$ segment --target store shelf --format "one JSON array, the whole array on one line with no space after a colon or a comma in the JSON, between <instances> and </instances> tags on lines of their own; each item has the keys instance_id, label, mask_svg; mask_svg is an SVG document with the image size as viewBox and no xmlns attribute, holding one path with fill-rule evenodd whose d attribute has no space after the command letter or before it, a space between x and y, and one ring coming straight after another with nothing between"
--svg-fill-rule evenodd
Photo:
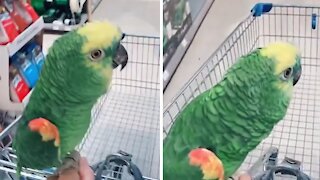
<instances>
[{"instance_id":1,"label":"store shelf","mask_svg":"<svg viewBox=\"0 0 320 180\"><path fill-rule=\"evenodd\" d=\"M28 42L43 29L44 25L44 22L42 17L41 16L38 20L31 25L18 36L13 42L6 45L6 46L8 50L10 58L12 56L18 51Z\"/></svg>"},{"instance_id":2,"label":"store shelf","mask_svg":"<svg viewBox=\"0 0 320 180\"><path fill-rule=\"evenodd\" d=\"M42 17L39 18L39 19L32 24L26 29L17 37L16 37L14 41L6 45L0 46L0 55L1 53L0 62L0 93L1 97L0 102L0 110L8 111L21 112L22 112L24 108L28 102L32 91L24 98L23 102L20 103L16 102L12 102L10 98L9 77L9 71L10 57L12 56L31 40L38 34L42 31L44 26L44 22Z\"/></svg>"},{"instance_id":3,"label":"store shelf","mask_svg":"<svg viewBox=\"0 0 320 180\"><path fill-rule=\"evenodd\" d=\"M22 103L24 107L28 104L29 100L34 89L33 88L23 100Z\"/></svg>"},{"instance_id":4,"label":"store shelf","mask_svg":"<svg viewBox=\"0 0 320 180\"><path fill-rule=\"evenodd\" d=\"M44 30L49 31L64 32L68 32L78 28L79 27L86 23L88 19L88 15L87 14L83 14L81 15L81 19L79 23L80 24L72 25L59 24L49 23L45 23L44 28ZM93 0L92 8L92 12L90 13L93 13L97 7L98 7L102 0ZM85 7L84 7L82 8L87 8Z\"/></svg>"},{"instance_id":5,"label":"store shelf","mask_svg":"<svg viewBox=\"0 0 320 180\"><path fill-rule=\"evenodd\" d=\"M78 27L82 25L86 22L88 18L87 14L82 14L81 17L80 23L76 25L69 25L61 24L47 23L44 24L44 30L55 31L57 31L68 32L78 28Z\"/></svg>"},{"instance_id":6,"label":"store shelf","mask_svg":"<svg viewBox=\"0 0 320 180\"><path fill-rule=\"evenodd\" d=\"M122 71L114 70L112 83L109 87L108 93L101 97L92 109L90 127L85 135L81 144L76 148L83 156L87 157L90 165L93 166L100 162L104 162L107 156L121 150L132 154L132 161L138 166L146 180L154 180L159 179L160 174L159 169L160 160L159 143L159 128L160 118L159 106L160 100L159 95L160 80L159 75L160 57L159 53L160 45L160 38L156 37L134 36L128 35L121 41L127 51L129 61L126 67ZM11 146L17 126L23 119L17 116L0 134L0 142L6 139L10 140L1 151L0 168L0 179L6 180L1 176L1 172L4 172L11 176L8 180L16 180L16 167L17 157ZM23 178L35 180L44 180L46 176L53 172L22 168L22 174ZM128 172L123 170L121 175L122 179L132 179ZM102 174L110 180L115 178L113 176L109 178L108 174ZM113 168L109 170L116 171Z\"/></svg>"},{"instance_id":7,"label":"store shelf","mask_svg":"<svg viewBox=\"0 0 320 180\"><path fill-rule=\"evenodd\" d=\"M204 4L202 8L198 14L195 19L192 19L192 24L188 31L186 33L183 39L179 45L170 59L165 59L164 65L163 80L163 90L164 92L176 70L189 47L194 37L202 22L210 8L214 1L215 0L209 0L204 3Z\"/></svg>"}]
</instances>

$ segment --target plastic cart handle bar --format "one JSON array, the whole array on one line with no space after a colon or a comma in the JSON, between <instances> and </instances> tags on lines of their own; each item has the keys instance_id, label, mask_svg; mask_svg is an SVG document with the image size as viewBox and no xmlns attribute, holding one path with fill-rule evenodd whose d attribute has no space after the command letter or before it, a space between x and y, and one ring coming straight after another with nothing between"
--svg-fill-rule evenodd
<instances>
[{"instance_id":1,"label":"plastic cart handle bar","mask_svg":"<svg viewBox=\"0 0 320 180\"><path fill-rule=\"evenodd\" d=\"M252 7L251 12L252 16L257 17L261 16L266 13L270 12L273 7L273 4L271 3L258 3L256 4L255 4L253 8ZM317 26L318 22L318 19L317 14L314 13L309 15L311 15L311 26L313 30L315 30Z\"/></svg>"},{"instance_id":2,"label":"plastic cart handle bar","mask_svg":"<svg viewBox=\"0 0 320 180\"><path fill-rule=\"evenodd\" d=\"M144 179L141 172L137 166L131 161L132 155L129 154L123 151L119 151L118 153L109 155L107 156L105 161L93 167L93 169L97 169L97 174L96 172L95 180L101 180L102 176L102 173L105 167L112 162L120 166L127 166L128 168L129 173L134 177L134 180L144 180Z\"/></svg>"},{"instance_id":3,"label":"plastic cart handle bar","mask_svg":"<svg viewBox=\"0 0 320 180\"><path fill-rule=\"evenodd\" d=\"M272 10L273 4L271 3L257 3L251 10L251 12L254 17L261 16L261 15L266 13L269 12L270 12L271 8Z\"/></svg>"},{"instance_id":4,"label":"plastic cart handle bar","mask_svg":"<svg viewBox=\"0 0 320 180\"><path fill-rule=\"evenodd\" d=\"M310 177L304 173L300 170L301 163L298 161L285 157L285 159L278 165L277 166L278 158L278 149L274 147L271 147L263 156L258 159L256 163L252 166L248 172L252 178L254 180L274 180L277 175L277 174L286 175L294 177L298 180L310 180Z\"/></svg>"},{"instance_id":5,"label":"plastic cart handle bar","mask_svg":"<svg viewBox=\"0 0 320 180\"><path fill-rule=\"evenodd\" d=\"M11 131L12 133L12 129L17 126L20 120L21 120L21 116L20 116L17 118L8 126L0 133L0 141L2 141Z\"/></svg>"}]
</instances>

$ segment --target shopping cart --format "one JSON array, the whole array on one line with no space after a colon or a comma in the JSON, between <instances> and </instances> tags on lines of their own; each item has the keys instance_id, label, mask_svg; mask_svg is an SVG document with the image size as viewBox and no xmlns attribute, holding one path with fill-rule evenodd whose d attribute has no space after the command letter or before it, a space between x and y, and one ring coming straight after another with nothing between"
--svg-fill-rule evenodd
<instances>
[{"instance_id":1,"label":"shopping cart","mask_svg":"<svg viewBox=\"0 0 320 180\"><path fill-rule=\"evenodd\" d=\"M107 180L120 179L132 179L132 167L141 172L145 179L159 179L159 163L160 159L159 144L160 139L159 118L160 98L159 100L160 87L159 83L160 41L159 37L152 37L127 35L122 42L128 52L129 60L126 68L119 72L115 69L112 84L107 94L100 98L92 111L92 122L88 131L82 142L77 148L83 156L87 157L90 164L99 177L98 178ZM16 118L0 135L0 140L5 141L0 147L0 180L13 179L17 179L15 174L16 162L16 157L11 147L12 140L19 118ZM54 169L42 170L23 169L22 176L29 180L43 179L54 172Z\"/></svg>"},{"instance_id":2,"label":"shopping cart","mask_svg":"<svg viewBox=\"0 0 320 180\"><path fill-rule=\"evenodd\" d=\"M320 69L320 38L318 20L320 13L320 7L290 6L267 4L257 4L252 10L251 14L239 24L236 28L184 86L180 92L164 110L164 139L170 129L176 118L184 107L199 94L210 88L220 81L228 68L241 56L248 53L254 49L275 41L286 41L295 44L302 51L302 76L299 82L295 87L294 96L286 115L284 119L277 124L274 128L270 136L266 139L254 150L249 154L238 171L246 171L257 161L266 150L273 146L279 148L279 159L284 159L284 156L297 160L301 162L302 171L315 180L320 180L320 90L320 77L319 73Z\"/></svg>"}]
</instances>

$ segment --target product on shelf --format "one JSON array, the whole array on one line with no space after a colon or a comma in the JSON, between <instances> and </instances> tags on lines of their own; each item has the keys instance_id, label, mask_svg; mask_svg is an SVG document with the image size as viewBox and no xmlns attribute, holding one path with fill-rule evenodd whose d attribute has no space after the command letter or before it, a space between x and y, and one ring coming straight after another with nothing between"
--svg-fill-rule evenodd
<instances>
[{"instance_id":1,"label":"product on shelf","mask_svg":"<svg viewBox=\"0 0 320 180\"><path fill-rule=\"evenodd\" d=\"M163 20L164 32L163 37L164 41L163 46L163 51L164 67L166 67L171 58L175 52L176 52L177 48L185 37L186 34L192 24L191 10L190 9L189 0L169 0L171 1L167 1L162 5L164 5L163 10Z\"/></svg>"},{"instance_id":2,"label":"product on shelf","mask_svg":"<svg viewBox=\"0 0 320 180\"><path fill-rule=\"evenodd\" d=\"M25 47L28 58L28 59L32 59L32 61L37 67L39 74L41 71L41 69L45 59L45 57L43 53L41 47L35 42L33 41L28 44L27 43L26 47Z\"/></svg>"},{"instance_id":3,"label":"product on shelf","mask_svg":"<svg viewBox=\"0 0 320 180\"><path fill-rule=\"evenodd\" d=\"M25 8L28 13L32 19L33 22L35 22L39 17L35 10L33 8L29 3L25 2L24 5Z\"/></svg>"},{"instance_id":4,"label":"product on shelf","mask_svg":"<svg viewBox=\"0 0 320 180\"><path fill-rule=\"evenodd\" d=\"M53 23L56 25L70 25L79 24L81 21L81 12L82 14L86 13L86 8L82 8L85 7L86 0L32 0L31 3L37 13L43 16L43 19L45 23Z\"/></svg>"},{"instance_id":5,"label":"product on shelf","mask_svg":"<svg viewBox=\"0 0 320 180\"><path fill-rule=\"evenodd\" d=\"M43 12L42 16L45 23L52 23L56 18L61 11L53 9L51 9L47 10L44 14Z\"/></svg>"},{"instance_id":6,"label":"product on shelf","mask_svg":"<svg viewBox=\"0 0 320 180\"><path fill-rule=\"evenodd\" d=\"M7 44L9 41L9 39L3 26L2 25L1 23L0 25L0 45Z\"/></svg>"},{"instance_id":7,"label":"product on shelf","mask_svg":"<svg viewBox=\"0 0 320 180\"><path fill-rule=\"evenodd\" d=\"M39 15L43 15L46 10L48 7L45 7L45 5L44 0L31 0L31 4L32 6Z\"/></svg>"},{"instance_id":8,"label":"product on shelf","mask_svg":"<svg viewBox=\"0 0 320 180\"><path fill-rule=\"evenodd\" d=\"M17 54L13 56L13 64L18 68L20 73L24 79L27 83L29 87L29 88L33 88L35 85L38 79L39 75L38 70L36 65L32 63L32 59L28 58L25 53L19 52Z\"/></svg>"},{"instance_id":9,"label":"product on shelf","mask_svg":"<svg viewBox=\"0 0 320 180\"><path fill-rule=\"evenodd\" d=\"M27 11L25 7L22 3L21 1L11 0L4 0L4 4L11 17L14 21L18 28L19 32L21 32L27 28L32 22L32 18Z\"/></svg>"},{"instance_id":10,"label":"product on shelf","mask_svg":"<svg viewBox=\"0 0 320 180\"><path fill-rule=\"evenodd\" d=\"M10 96L12 101L15 102L22 102L22 101L24 98L29 92L30 91L27 84L24 80L19 73L17 68L12 65L10 65L9 69L9 73L10 91Z\"/></svg>"},{"instance_id":11,"label":"product on shelf","mask_svg":"<svg viewBox=\"0 0 320 180\"><path fill-rule=\"evenodd\" d=\"M5 11L5 8L0 6L0 41L0 45L6 44L13 41L19 34L14 23L14 22L9 15L8 12Z\"/></svg>"}]
</instances>

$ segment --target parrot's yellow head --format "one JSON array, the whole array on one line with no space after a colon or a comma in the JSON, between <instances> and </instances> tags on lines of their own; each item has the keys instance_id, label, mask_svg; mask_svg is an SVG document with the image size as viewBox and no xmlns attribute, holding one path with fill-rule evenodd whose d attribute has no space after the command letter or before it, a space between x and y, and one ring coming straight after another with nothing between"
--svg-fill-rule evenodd
<instances>
[{"instance_id":1,"label":"parrot's yellow head","mask_svg":"<svg viewBox=\"0 0 320 180\"><path fill-rule=\"evenodd\" d=\"M123 38L125 36L118 27L107 21L102 21L100 22L92 22L88 23L74 31L67 33L56 40L50 49L42 72L46 74L54 74L55 79L63 79L65 80L58 85L62 88L67 86L72 88L68 88L68 94L77 95L79 99L87 99L90 101L106 92L112 80L113 69L117 68L119 66L123 68L127 65L128 59L128 55L126 50L122 43Z\"/></svg>"},{"instance_id":2,"label":"parrot's yellow head","mask_svg":"<svg viewBox=\"0 0 320 180\"><path fill-rule=\"evenodd\" d=\"M298 81L301 75L301 55L298 49L293 45L289 43L281 42L277 42L268 45L260 50L260 55L265 56L274 61L274 76L278 76L279 80L278 87L284 91L287 91L291 92L292 90L293 85L295 85Z\"/></svg>"},{"instance_id":3,"label":"parrot's yellow head","mask_svg":"<svg viewBox=\"0 0 320 180\"><path fill-rule=\"evenodd\" d=\"M87 61L87 65L94 68L98 70L103 70L106 76L110 76L111 70L105 68L107 63L108 65L112 60L112 67L115 68L121 64L123 69L127 63L128 57L127 53L125 49L120 43L120 42L125 36L118 27L107 21L98 21L96 22L91 22L82 27L77 30L77 33L86 39L84 43L81 48L82 53L87 55L91 61ZM103 59L110 59L108 60L103 61Z\"/></svg>"},{"instance_id":4,"label":"parrot's yellow head","mask_svg":"<svg viewBox=\"0 0 320 180\"><path fill-rule=\"evenodd\" d=\"M77 30L77 33L83 36L87 39L87 41L82 47L82 51L83 53L87 53L95 49L99 48L103 48L111 46L114 41L118 41L122 39L122 34L119 28L116 26L107 21L102 22L98 21L96 22L91 22L82 27Z\"/></svg>"}]
</instances>

